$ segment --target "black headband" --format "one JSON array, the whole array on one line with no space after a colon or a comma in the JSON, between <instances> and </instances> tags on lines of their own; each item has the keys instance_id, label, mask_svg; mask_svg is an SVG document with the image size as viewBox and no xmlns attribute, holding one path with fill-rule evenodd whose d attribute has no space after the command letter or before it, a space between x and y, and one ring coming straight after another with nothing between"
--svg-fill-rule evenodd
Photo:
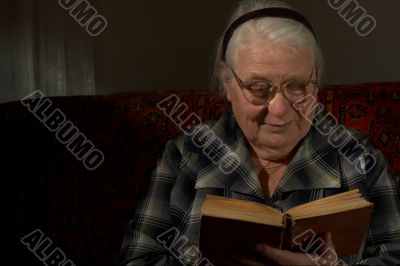
<instances>
[{"instance_id":1,"label":"black headband","mask_svg":"<svg viewBox=\"0 0 400 266\"><path fill-rule=\"evenodd\" d=\"M289 19L294 20L304 25L314 36L317 39L315 32L311 24L304 16L297 12L293 10L285 8L273 7L275 8L266 8L253 11L245 14L234 21L229 27L225 34L223 41L222 60L225 60L225 55L227 48L229 42L235 30L241 25L250 20L265 17L285 18Z\"/></svg>"}]
</instances>

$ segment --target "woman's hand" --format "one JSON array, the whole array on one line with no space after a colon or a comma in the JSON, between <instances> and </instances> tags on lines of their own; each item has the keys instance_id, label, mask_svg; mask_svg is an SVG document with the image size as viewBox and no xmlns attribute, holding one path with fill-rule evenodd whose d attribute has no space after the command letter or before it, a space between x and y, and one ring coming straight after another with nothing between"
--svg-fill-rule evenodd
<instances>
[{"instance_id":1,"label":"woman's hand","mask_svg":"<svg viewBox=\"0 0 400 266\"><path fill-rule=\"evenodd\" d=\"M318 266L329 265L336 265L337 259L338 259L332 242L332 238L330 233L326 233L324 239L324 243L323 247L319 250L318 254L295 252L274 248L265 244L257 244L255 251L261 256L253 256L246 254L237 254L232 257L232 261L231 265L265 266L266 265L313 265Z\"/></svg>"}]
</instances>

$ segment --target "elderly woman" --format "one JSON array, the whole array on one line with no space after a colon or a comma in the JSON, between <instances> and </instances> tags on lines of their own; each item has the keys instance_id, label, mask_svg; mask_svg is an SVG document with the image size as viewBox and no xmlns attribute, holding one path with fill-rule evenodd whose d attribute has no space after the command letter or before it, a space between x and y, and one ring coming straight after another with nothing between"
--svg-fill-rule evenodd
<instances>
[{"instance_id":1,"label":"elderly woman","mask_svg":"<svg viewBox=\"0 0 400 266\"><path fill-rule=\"evenodd\" d=\"M368 235L360 253L342 258L341 262L352 264L383 265L399 265L400 218L399 192L394 179L388 172L386 163L380 152L373 148L368 139L355 131L341 127L364 147L365 152L358 154L356 160L349 161L320 131L331 122L322 119L326 114L319 108L310 108L310 99L317 95L323 61L313 28L304 17L283 3L274 1L247 0L240 3L229 24L221 41L216 61L216 72L231 107L219 120L183 133L167 143L164 153L153 174L149 193L136 212L124 239L120 265L178 265L182 263L193 264L197 258L191 254L199 244L200 209L206 195L210 194L264 203L284 211L301 204L356 188L360 189L365 197L376 205L371 219ZM316 263L334 266L338 261L332 261L332 256L315 258L306 254L273 248L264 243L260 243L253 248L259 255L235 254L226 262L241 265L268 265L272 262L281 265L312 265ZM218 160L225 160L228 153L235 155L228 165L231 169L220 167ZM179 237L181 243L166 246L164 235L172 230L177 234L170 235L170 244ZM326 233L324 250L334 247L329 233ZM212 262L203 261L202 265L212 265ZM207 152L200 143L207 143ZM225 148L216 150L222 142Z\"/></svg>"}]
</instances>

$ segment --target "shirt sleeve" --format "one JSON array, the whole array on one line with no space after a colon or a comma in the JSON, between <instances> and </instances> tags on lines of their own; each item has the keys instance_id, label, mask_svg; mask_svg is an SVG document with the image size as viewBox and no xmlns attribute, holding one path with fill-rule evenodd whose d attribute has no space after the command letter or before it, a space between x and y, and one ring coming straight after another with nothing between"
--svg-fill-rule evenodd
<instances>
[{"instance_id":1,"label":"shirt sleeve","mask_svg":"<svg viewBox=\"0 0 400 266\"><path fill-rule=\"evenodd\" d=\"M367 191L369 199L374 205L374 210L371 217L369 229L364 250L362 256L363 259L353 264L356 265L400 265L400 198L399 187L396 180L389 172L387 162L379 150L375 150L372 154L376 160L375 166L367 175Z\"/></svg>"},{"instance_id":2,"label":"shirt sleeve","mask_svg":"<svg viewBox=\"0 0 400 266\"><path fill-rule=\"evenodd\" d=\"M120 265L128 266L135 265L181 265L178 259L164 247L163 242L156 239L169 229L173 227L171 220L170 204L171 192L177 176L182 155L177 146L175 141L172 140L167 143L163 154L152 174L149 190L146 196L138 206L132 219L129 224L123 239L122 248L120 259Z\"/></svg>"}]
</instances>

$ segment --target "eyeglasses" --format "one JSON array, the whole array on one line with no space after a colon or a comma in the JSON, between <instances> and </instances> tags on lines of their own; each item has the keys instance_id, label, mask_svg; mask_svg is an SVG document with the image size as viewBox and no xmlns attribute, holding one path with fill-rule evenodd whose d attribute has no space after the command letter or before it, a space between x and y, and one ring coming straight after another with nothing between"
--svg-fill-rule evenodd
<instances>
[{"instance_id":1,"label":"eyeglasses","mask_svg":"<svg viewBox=\"0 0 400 266\"><path fill-rule=\"evenodd\" d=\"M285 98L292 104L301 104L308 96L313 94L316 92L318 85L318 71L316 71L317 79L311 79L314 72L314 68L312 71L308 80L290 80L283 83L278 86L274 85L269 81L260 79L256 80L252 80L247 82L242 81L237 75L231 67L231 70L234 75L237 82L243 93L245 99L252 104L259 106L263 105L267 105L274 96L277 91L282 91Z\"/></svg>"}]
</instances>

